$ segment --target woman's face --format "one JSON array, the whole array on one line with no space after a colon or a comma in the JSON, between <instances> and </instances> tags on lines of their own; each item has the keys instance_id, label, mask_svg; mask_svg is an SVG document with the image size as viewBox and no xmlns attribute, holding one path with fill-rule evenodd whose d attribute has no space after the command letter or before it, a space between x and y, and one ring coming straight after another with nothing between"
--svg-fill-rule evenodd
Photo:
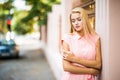
<instances>
[{"instance_id":1,"label":"woman's face","mask_svg":"<svg viewBox=\"0 0 120 80\"><path fill-rule=\"evenodd\" d=\"M83 25L83 22L81 18L80 13L72 13L71 15L71 19L72 25L76 32L77 30L78 32L82 30L83 28L82 23Z\"/></svg>"}]
</instances>

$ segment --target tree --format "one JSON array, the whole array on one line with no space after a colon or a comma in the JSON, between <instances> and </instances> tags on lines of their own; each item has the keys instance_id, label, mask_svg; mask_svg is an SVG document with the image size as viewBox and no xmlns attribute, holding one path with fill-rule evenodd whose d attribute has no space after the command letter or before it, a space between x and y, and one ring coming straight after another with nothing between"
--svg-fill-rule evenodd
<instances>
[{"instance_id":1,"label":"tree","mask_svg":"<svg viewBox=\"0 0 120 80\"><path fill-rule=\"evenodd\" d=\"M32 30L33 28L33 24L37 22L39 26L46 25L47 23L47 13L51 11L51 8L54 3L60 3L60 1L58 0L24 0L26 1L26 5L32 6L31 7L31 9L29 10L19 12L17 13L16 11L14 17L18 18L17 19L14 25L14 29L17 33L21 34L25 34L34 30ZM20 18L19 15L22 15Z\"/></svg>"},{"instance_id":2,"label":"tree","mask_svg":"<svg viewBox=\"0 0 120 80\"><path fill-rule=\"evenodd\" d=\"M8 16L11 17L14 15L12 14L10 14L10 10L15 7L11 4L15 1L13 0L6 0L8 1L4 1L3 3L0 3L0 24L1 22L0 28L2 28L2 30L1 31L5 33L6 25L6 23Z\"/></svg>"},{"instance_id":3,"label":"tree","mask_svg":"<svg viewBox=\"0 0 120 80\"><path fill-rule=\"evenodd\" d=\"M23 18L27 15L28 15L28 12L26 11L15 11L13 20L14 24L13 25L14 31L18 34L22 34L23 35L29 33L31 33L33 30L33 25L34 21L32 20L28 22L24 22L24 23L20 20ZM23 16L23 14L24 14L24 15Z\"/></svg>"},{"instance_id":4,"label":"tree","mask_svg":"<svg viewBox=\"0 0 120 80\"><path fill-rule=\"evenodd\" d=\"M24 22L28 22L30 20L34 19L36 17L39 25L41 26L42 25L46 25L47 21L47 13L51 11L51 8L54 3L60 3L60 1L58 0L26 0L26 4L29 5L31 5L32 6L31 10L30 10L28 15L24 18L21 20Z\"/></svg>"}]
</instances>

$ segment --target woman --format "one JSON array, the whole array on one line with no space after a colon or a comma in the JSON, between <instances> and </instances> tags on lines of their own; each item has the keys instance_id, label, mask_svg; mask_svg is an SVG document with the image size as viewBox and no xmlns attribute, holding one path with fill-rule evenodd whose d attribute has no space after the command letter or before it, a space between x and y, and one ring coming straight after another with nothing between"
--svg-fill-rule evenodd
<instances>
[{"instance_id":1,"label":"woman","mask_svg":"<svg viewBox=\"0 0 120 80\"><path fill-rule=\"evenodd\" d=\"M100 42L100 38L96 32L92 29L88 20L88 18L87 14L85 10L79 7L73 9L70 15L71 29L71 33L64 35L63 40L62 38L63 61L63 68L65 72L64 76L63 76L62 80L95 80L95 76L100 72L101 68L101 62L102 64L101 55Z\"/></svg>"}]
</instances>

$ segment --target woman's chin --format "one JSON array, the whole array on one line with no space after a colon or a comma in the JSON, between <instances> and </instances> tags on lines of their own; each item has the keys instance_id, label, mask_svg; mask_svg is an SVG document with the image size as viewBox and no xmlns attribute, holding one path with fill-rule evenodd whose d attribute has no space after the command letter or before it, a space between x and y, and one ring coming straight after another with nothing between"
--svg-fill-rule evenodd
<instances>
[{"instance_id":1,"label":"woman's chin","mask_svg":"<svg viewBox=\"0 0 120 80\"><path fill-rule=\"evenodd\" d=\"M76 29L77 32L80 32L82 30L80 29Z\"/></svg>"}]
</instances>

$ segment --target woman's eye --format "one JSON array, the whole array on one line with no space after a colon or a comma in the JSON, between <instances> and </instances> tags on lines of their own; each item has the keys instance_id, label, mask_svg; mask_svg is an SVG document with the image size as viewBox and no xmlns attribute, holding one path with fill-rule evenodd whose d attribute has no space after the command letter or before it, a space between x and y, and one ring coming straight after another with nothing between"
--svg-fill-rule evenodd
<instances>
[{"instance_id":1,"label":"woman's eye","mask_svg":"<svg viewBox=\"0 0 120 80\"><path fill-rule=\"evenodd\" d=\"M78 21L81 21L81 18L78 18Z\"/></svg>"},{"instance_id":2,"label":"woman's eye","mask_svg":"<svg viewBox=\"0 0 120 80\"><path fill-rule=\"evenodd\" d=\"M76 20L72 20L73 24L75 21Z\"/></svg>"}]
</instances>

